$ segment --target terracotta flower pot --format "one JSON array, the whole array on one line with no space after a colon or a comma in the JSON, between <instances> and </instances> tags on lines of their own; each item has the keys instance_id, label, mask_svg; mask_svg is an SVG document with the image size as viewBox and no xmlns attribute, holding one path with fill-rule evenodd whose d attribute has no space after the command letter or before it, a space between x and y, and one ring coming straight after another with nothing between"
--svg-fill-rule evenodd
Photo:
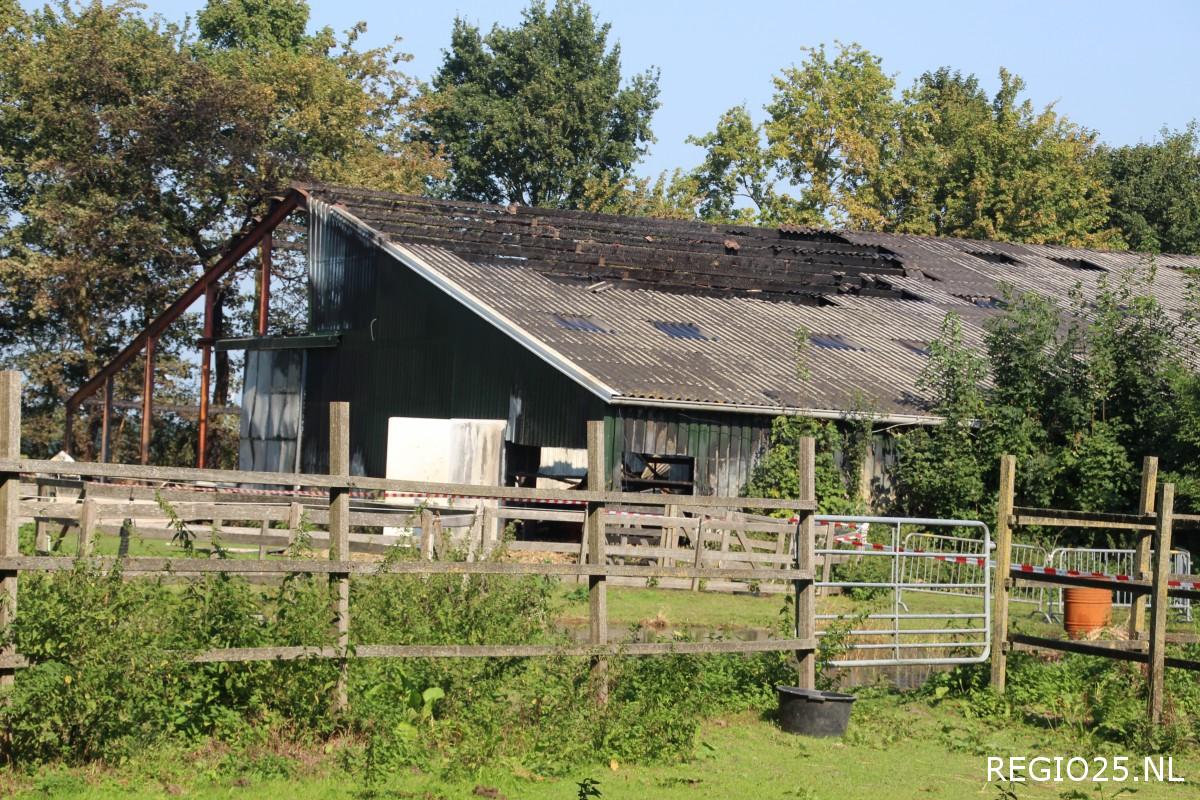
<instances>
[{"instance_id":1,"label":"terracotta flower pot","mask_svg":"<svg viewBox=\"0 0 1200 800\"><path fill-rule=\"evenodd\" d=\"M1113 591L1099 588L1065 588L1064 593L1064 604L1065 608L1064 621L1069 638L1077 639L1087 633L1101 629L1111 624Z\"/></svg>"}]
</instances>

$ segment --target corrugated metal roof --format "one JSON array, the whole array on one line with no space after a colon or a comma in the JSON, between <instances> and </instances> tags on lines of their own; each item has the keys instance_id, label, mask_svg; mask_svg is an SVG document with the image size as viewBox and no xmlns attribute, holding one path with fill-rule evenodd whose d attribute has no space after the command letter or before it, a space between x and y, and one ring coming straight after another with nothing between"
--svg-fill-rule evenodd
<instances>
[{"instance_id":1,"label":"corrugated metal roof","mask_svg":"<svg viewBox=\"0 0 1200 800\"><path fill-rule=\"evenodd\" d=\"M925 400L915 384L926 360L917 345L935 339L947 311L963 316L966 341L981 348L984 320L998 312L991 301L1003 295L1004 287L1037 292L1066 307L1076 284L1091 292L1105 276L1149 264L1141 254L862 232L819 232L797 227L765 229L433 201L326 187L309 190L320 205L327 202L411 255L463 294L463 298L544 358L594 378L615 393L617 402L675 402L709 404L713 407L845 411L862 405L889 416L925 416ZM1158 256L1154 281L1145 287L1174 315L1185 309L1185 269L1200 269L1200 257ZM798 329L829 338L804 348L808 378L798 375L795 336ZM600 331L562 324L561 319L585 318Z\"/></svg>"},{"instance_id":2,"label":"corrugated metal roof","mask_svg":"<svg viewBox=\"0 0 1200 800\"><path fill-rule=\"evenodd\" d=\"M836 305L816 306L747 297L718 297L614 286L595 290L580 282L558 280L535 271L468 262L440 248L410 244L405 249L527 333L627 397L712 404L840 410L853 406L856 393L883 413L922 414L920 395L914 383L926 360L900 340L927 341L936 334L948 307L926 302L840 296ZM801 380L797 368L796 330L803 328L814 334L839 334L854 342L855 350L804 348L810 380ZM665 333L656 323L662 321L695 325L703 338L682 338ZM557 324L561 315L586 316L605 332L578 331ZM981 344L982 329L968 324L967 335L972 343ZM966 317L979 321L985 314L969 305Z\"/></svg>"}]
</instances>

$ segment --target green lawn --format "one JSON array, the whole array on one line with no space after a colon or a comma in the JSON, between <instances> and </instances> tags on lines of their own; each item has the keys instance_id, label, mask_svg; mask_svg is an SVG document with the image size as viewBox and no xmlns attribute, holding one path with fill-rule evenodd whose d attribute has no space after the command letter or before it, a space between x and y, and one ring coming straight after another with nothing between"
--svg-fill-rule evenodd
<instances>
[{"instance_id":1,"label":"green lawn","mask_svg":"<svg viewBox=\"0 0 1200 800\"><path fill-rule=\"evenodd\" d=\"M689 798L792 798L855 800L980 797L989 800L1003 798L998 786L985 783L986 755L1089 755L1093 746L1065 732L1048 731L1013 723L1000 726L971 718L957 702L930 705L928 701L892 696L873 696L859 701L846 739L812 739L786 734L769 722L750 715L711 720L702 727L696 757L684 763L654 766L597 764L564 777L542 777L510 765L497 765L475 774L447 781L417 769L401 770L372 787L376 797L462 798L495 797L553 800L577 798L579 781L595 779L604 798ZM18 798L143 798L177 796L201 798L289 797L294 798L361 798L369 796L361 777L341 769L337 751L268 750L234 755L209 745L192 752L151 753L118 769L50 770L18 779L0 772L0 795L9 790ZM1118 786L1107 785L1099 795L1093 785L1025 785L1016 788L1019 798L1060 798L1073 787L1086 790L1086 797L1113 797ZM1191 785L1138 784L1138 800L1152 800L1195 796ZM1175 775L1200 780L1200 754L1175 753Z\"/></svg>"},{"instance_id":2,"label":"green lawn","mask_svg":"<svg viewBox=\"0 0 1200 800\"><path fill-rule=\"evenodd\" d=\"M721 628L772 628L778 624L785 601L785 595L731 594L677 590L610 587L608 591L608 612L611 623L626 625L655 623L661 626ZM907 591L903 596L908 613L981 613L984 607L980 599L926 592ZM855 600L846 595L818 597L818 613L851 616L864 611L889 612L893 604L889 592L870 600ZM1061 620L1047 623L1032 604L1015 603L1010 606L1010 628L1027 634L1052 637L1064 635ZM588 610L586 596L569 585L562 588L564 620L586 621ZM1175 631L1195 631L1200 623L1200 609L1190 623L1174 612L1169 617L1169 629ZM935 628L946 624L938 620L905 620L900 627ZM1128 609L1116 608L1113 612L1113 628L1123 631L1128 619ZM982 619L971 623L972 627L982 626Z\"/></svg>"},{"instance_id":3,"label":"green lawn","mask_svg":"<svg viewBox=\"0 0 1200 800\"><path fill-rule=\"evenodd\" d=\"M156 538L139 537L136 528L124 544L119 536L110 534L99 534L93 540L92 553L97 556L116 556L122 554L121 549L125 548L124 555L135 557L166 557L177 558L184 555L184 548L177 542ZM79 540L77 529L72 529L60 537L61 526L51 525L49 529L52 544L56 544L55 555L74 556L78 553ZM201 525L191 525L188 529L193 536L193 545L200 553L210 553L213 548L212 528ZM231 544L225 542L226 549L232 548L228 555L234 558L258 558L257 549L250 545L242 544ZM21 526L22 553L32 554L34 533L32 524Z\"/></svg>"}]
</instances>

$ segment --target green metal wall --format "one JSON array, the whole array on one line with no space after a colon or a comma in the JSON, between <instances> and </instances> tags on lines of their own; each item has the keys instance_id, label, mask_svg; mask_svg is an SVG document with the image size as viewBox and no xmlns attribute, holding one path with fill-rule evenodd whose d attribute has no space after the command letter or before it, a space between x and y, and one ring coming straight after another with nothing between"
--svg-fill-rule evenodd
<instances>
[{"instance_id":1,"label":"green metal wall","mask_svg":"<svg viewBox=\"0 0 1200 800\"><path fill-rule=\"evenodd\" d=\"M304 403L303 470L327 470L328 403L336 399L351 402L352 469L358 473L382 477L386 468L387 419L396 416L510 420L509 439L519 444L580 448L586 447L586 421L603 418L603 402L378 248L325 230L321 247L310 254L310 287L313 294L314 324L343 334L340 347L309 351ZM512 417L513 398L519 398L522 414Z\"/></svg>"},{"instance_id":2,"label":"green metal wall","mask_svg":"<svg viewBox=\"0 0 1200 800\"><path fill-rule=\"evenodd\" d=\"M772 418L741 414L708 414L686 411L612 406L605 417L608 476L619 474L619 465L631 452L694 457L696 494L736 496L743 493L754 466L767 446Z\"/></svg>"}]
</instances>

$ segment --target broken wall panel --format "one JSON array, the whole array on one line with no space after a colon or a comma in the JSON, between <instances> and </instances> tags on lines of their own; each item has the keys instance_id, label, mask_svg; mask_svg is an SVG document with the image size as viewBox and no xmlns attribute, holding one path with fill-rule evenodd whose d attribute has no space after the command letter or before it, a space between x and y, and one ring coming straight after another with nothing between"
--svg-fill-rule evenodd
<instances>
[{"instance_id":1,"label":"broken wall panel","mask_svg":"<svg viewBox=\"0 0 1200 800\"><path fill-rule=\"evenodd\" d=\"M239 468L243 470L278 472L297 470L301 430L302 396L306 354L304 350L247 350L245 357L245 371L239 444Z\"/></svg>"}]
</instances>

